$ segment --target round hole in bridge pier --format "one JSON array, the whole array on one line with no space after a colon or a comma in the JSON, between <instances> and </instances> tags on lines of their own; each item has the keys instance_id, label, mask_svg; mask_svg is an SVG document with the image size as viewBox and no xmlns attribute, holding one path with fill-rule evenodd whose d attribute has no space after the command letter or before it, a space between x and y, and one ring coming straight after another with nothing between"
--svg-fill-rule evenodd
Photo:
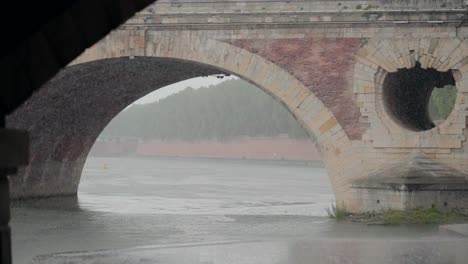
<instances>
[{"instance_id":1,"label":"round hole in bridge pier","mask_svg":"<svg viewBox=\"0 0 468 264\"><path fill-rule=\"evenodd\" d=\"M383 98L385 109L396 122L407 129L414 131L424 131L429 130L445 120L453 110L455 104L456 94L455 80L452 71L444 72L440 72L434 69L423 69L419 63L414 68L408 69L401 69L396 72L387 74L383 84Z\"/></svg>"}]
</instances>

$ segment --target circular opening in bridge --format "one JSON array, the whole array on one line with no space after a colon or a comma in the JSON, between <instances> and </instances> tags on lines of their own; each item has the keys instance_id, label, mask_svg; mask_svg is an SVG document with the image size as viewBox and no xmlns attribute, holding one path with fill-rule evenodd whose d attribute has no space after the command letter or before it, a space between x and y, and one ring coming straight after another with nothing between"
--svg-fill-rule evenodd
<instances>
[{"instance_id":1,"label":"circular opening in bridge","mask_svg":"<svg viewBox=\"0 0 468 264\"><path fill-rule=\"evenodd\" d=\"M397 72L388 74L385 79L383 85L383 95L384 105L386 110L394 120L402 126L413 131L425 131L433 128L445 120L453 110L456 97L456 90L454 77L451 71L445 72L440 72L434 69L423 69L419 63L414 68L408 69L402 69Z\"/></svg>"}]
</instances>

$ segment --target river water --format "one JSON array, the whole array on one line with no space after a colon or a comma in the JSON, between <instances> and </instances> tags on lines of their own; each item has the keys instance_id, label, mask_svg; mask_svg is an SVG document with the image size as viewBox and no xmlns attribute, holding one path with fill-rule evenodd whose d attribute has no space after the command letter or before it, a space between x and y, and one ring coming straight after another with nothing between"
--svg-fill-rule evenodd
<instances>
[{"instance_id":1,"label":"river water","mask_svg":"<svg viewBox=\"0 0 468 264\"><path fill-rule=\"evenodd\" d=\"M324 210L334 201L325 169L300 163L233 160L155 158L151 159L119 158L89 158L85 166L77 200L63 198L25 204L15 204L12 210L13 252L15 263L232 263L467 263L468 238L440 231L437 226L367 226L362 224L338 223L327 218Z\"/></svg>"}]
</instances>

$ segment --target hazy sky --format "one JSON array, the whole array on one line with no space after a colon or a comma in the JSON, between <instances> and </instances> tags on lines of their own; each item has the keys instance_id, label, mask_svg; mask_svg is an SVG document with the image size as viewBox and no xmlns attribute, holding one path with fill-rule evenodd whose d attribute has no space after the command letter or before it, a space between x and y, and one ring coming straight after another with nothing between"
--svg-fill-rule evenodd
<instances>
[{"instance_id":1,"label":"hazy sky","mask_svg":"<svg viewBox=\"0 0 468 264\"><path fill-rule=\"evenodd\" d=\"M145 96L134 102L134 104L144 104L154 102L166 97L170 95L184 90L189 87L196 89L203 87L206 87L212 85L217 84L230 79L234 79L239 78L234 76L225 77L222 79L220 79L215 76L208 76L206 77L199 77L190 79L173 84L159 89Z\"/></svg>"}]
</instances>

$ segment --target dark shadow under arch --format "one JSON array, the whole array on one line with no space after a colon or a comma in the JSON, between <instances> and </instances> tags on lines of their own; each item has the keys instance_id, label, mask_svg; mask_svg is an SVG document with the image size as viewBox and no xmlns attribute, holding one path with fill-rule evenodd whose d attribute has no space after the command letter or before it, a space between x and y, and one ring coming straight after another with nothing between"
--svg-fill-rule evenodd
<instances>
[{"instance_id":1,"label":"dark shadow under arch","mask_svg":"<svg viewBox=\"0 0 468 264\"><path fill-rule=\"evenodd\" d=\"M13 128L29 130L31 134L31 151L32 155L30 165L20 169L12 179L12 197L17 199L38 198L61 196L76 195L83 167L89 152L98 136L109 122L120 112L133 102L149 93L173 83L196 77L218 74L231 74L213 66L170 58L148 57L138 57L132 58L123 57L100 60L74 65L66 68L53 79L47 83L21 107L6 119L9 126ZM255 85L252 80L245 80L251 83Z\"/></svg>"},{"instance_id":2,"label":"dark shadow under arch","mask_svg":"<svg viewBox=\"0 0 468 264\"><path fill-rule=\"evenodd\" d=\"M28 166L19 170L18 175L11 177L12 198L27 198L69 195L75 195L77 190L82 168L88 153L98 135L112 119L117 114L131 103L149 93L167 85L191 78L223 73L218 69L197 63L164 58L137 57L132 59L128 58L106 59L67 67L53 79L47 83L22 106L6 119L9 127L29 130L31 134L31 162Z\"/></svg>"},{"instance_id":3,"label":"dark shadow under arch","mask_svg":"<svg viewBox=\"0 0 468 264\"><path fill-rule=\"evenodd\" d=\"M414 131L421 131L430 130L436 126L429 116L429 103L432 91L437 87L441 88L447 85L455 85L455 81L451 71L445 72L440 72L434 69L423 69L418 62L415 68L407 69L401 69L397 72L388 74L385 79L383 85L383 97L384 105L392 118L398 123L405 128Z\"/></svg>"}]
</instances>

